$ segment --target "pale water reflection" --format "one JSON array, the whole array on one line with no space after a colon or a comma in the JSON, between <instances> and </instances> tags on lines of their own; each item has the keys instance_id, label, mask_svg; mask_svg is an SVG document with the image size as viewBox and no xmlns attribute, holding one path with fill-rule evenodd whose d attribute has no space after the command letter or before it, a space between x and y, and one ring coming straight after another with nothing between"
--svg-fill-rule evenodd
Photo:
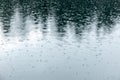
<instances>
[{"instance_id":1,"label":"pale water reflection","mask_svg":"<svg viewBox=\"0 0 120 80\"><path fill-rule=\"evenodd\" d=\"M0 80L119 80L120 78L120 63L119 59L120 53L120 30L119 26L120 26L119 20L120 2L119 0L105 0L107 1L99 0L66 0L10 0L1 0L0 11Z\"/></svg>"}]
</instances>

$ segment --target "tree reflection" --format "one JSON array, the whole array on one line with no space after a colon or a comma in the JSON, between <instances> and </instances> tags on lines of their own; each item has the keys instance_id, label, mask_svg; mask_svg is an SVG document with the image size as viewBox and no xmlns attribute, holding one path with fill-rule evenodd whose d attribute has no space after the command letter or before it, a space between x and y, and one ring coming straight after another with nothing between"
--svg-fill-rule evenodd
<instances>
[{"instance_id":1,"label":"tree reflection","mask_svg":"<svg viewBox=\"0 0 120 80\"><path fill-rule=\"evenodd\" d=\"M10 29L10 25L11 21L14 11L13 7L14 9L13 5L13 1L9 0L1 0L0 3L1 3L0 8L1 14L0 15L2 24L3 22L3 27L4 33L8 33Z\"/></svg>"},{"instance_id":2,"label":"tree reflection","mask_svg":"<svg viewBox=\"0 0 120 80\"><path fill-rule=\"evenodd\" d=\"M102 5L96 5L97 9L97 14L98 18L97 21L98 19L97 30L98 30L102 27L103 27L105 31L111 31L113 27L114 26L116 21L114 20L116 19L120 16L119 15L120 10L119 12L120 6L119 7L120 3L119 0L114 0L116 1L112 0L108 0L110 1L105 1L103 2L105 3L101 2Z\"/></svg>"},{"instance_id":3,"label":"tree reflection","mask_svg":"<svg viewBox=\"0 0 120 80\"><path fill-rule=\"evenodd\" d=\"M106 32L111 32L114 27L115 23L116 25L116 21L119 17L120 7L120 1L118 0L104 0L106 1L100 0L1 0L0 3L1 3L0 8L0 13L1 21L3 24L3 28L5 32L5 33L9 33L9 30L11 26L11 19L14 13L15 6L19 6L18 7L20 10L21 16L23 21L23 26L20 27L24 30L26 26L25 25L25 21L28 19L26 19L28 16L32 18L34 22L34 25L36 25L40 23L40 22L43 24L42 29L43 33L44 33L48 32L45 30L48 28L47 23L48 17L52 15L54 15L55 19L56 29L56 34L60 34L59 36L63 38L67 31L67 24L70 23L74 23L74 25L75 34L81 36L85 29L86 30L91 30L92 26L87 26L95 22L96 22L96 29L98 32L101 28L102 29ZM73 26L69 26L72 27L74 27Z\"/></svg>"}]
</instances>

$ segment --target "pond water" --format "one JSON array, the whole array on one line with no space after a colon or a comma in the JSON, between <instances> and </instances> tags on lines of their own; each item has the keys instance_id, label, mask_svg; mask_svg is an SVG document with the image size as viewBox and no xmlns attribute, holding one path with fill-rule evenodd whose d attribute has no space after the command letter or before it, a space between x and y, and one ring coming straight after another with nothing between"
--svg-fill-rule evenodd
<instances>
[{"instance_id":1,"label":"pond water","mask_svg":"<svg viewBox=\"0 0 120 80\"><path fill-rule=\"evenodd\" d=\"M120 51L120 0L0 0L0 80L120 80Z\"/></svg>"}]
</instances>

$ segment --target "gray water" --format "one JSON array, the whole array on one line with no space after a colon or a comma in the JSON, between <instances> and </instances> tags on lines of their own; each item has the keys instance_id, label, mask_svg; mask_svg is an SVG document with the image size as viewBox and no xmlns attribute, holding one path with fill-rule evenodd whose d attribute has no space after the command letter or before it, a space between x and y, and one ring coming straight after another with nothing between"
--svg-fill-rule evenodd
<instances>
[{"instance_id":1,"label":"gray water","mask_svg":"<svg viewBox=\"0 0 120 80\"><path fill-rule=\"evenodd\" d=\"M0 80L120 80L120 23L120 0L0 0Z\"/></svg>"}]
</instances>

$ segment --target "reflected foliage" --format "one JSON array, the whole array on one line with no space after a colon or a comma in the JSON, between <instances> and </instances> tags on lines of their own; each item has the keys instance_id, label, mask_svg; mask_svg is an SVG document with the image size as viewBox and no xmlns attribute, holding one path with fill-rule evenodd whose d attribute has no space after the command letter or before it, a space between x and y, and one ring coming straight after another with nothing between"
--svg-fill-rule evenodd
<instances>
[{"instance_id":1,"label":"reflected foliage","mask_svg":"<svg viewBox=\"0 0 120 80\"><path fill-rule=\"evenodd\" d=\"M61 34L60 36L62 37L66 34L67 30L67 28L66 30L68 24L74 24L74 26L69 26L73 28L74 30L76 35L80 35L81 36L85 29L86 30L91 30L92 26L90 28L89 24L90 25L94 22L96 22L96 29L98 32L101 28L102 29L106 32L111 32L114 27L114 26L119 18L120 8L120 1L118 0L0 0L1 5L0 6L0 16L3 27L4 33L8 33L10 29L11 25L11 20L15 12L14 12L16 8L18 8L21 15L23 26L20 27L24 30L26 26L25 27L25 23L26 21L28 16L32 18L34 22L35 25L39 24L40 22L43 24L42 29L43 33L45 33L47 28L48 28L47 23L47 21L50 16L54 16L55 20L56 28L56 33Z\"/></svg>"}]
</instances>

